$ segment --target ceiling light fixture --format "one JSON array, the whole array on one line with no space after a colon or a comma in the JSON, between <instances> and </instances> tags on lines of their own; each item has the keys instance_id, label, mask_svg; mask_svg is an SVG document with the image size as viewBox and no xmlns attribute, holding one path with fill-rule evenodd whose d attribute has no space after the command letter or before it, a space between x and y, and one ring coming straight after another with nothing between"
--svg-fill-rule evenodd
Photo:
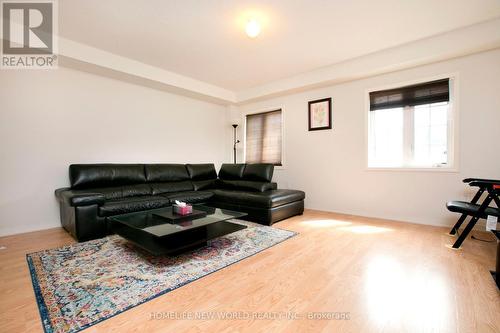
<instances>
[{"instance_id":1,"label":"ceiling light fixture","mask_svg":"<svg viewBox=\"0 0 500 333\"><path fill-rule=\"evenodd\" d=\"M261 28L259 22L256 21L258 20L252 19L247 22L245 30L247 35L251 38L255 38L256 37L260 34Z\"/></svg>"}]
</instances>

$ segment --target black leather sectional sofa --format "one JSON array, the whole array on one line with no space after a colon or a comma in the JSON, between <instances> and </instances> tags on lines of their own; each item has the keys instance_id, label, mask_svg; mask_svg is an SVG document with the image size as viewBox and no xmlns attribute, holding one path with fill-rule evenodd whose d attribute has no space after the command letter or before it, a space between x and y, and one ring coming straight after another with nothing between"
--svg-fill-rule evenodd
<instances>
[{"instance_id":1,"label":"black leather sectional sofa","mask_svg":"<svg viewBox=\"0 0 500 333\"><path fill-rule=\"evenodd\" d=\"M62 188L54 191L60 204L61 220L62 225L78 242L103 237L109 233L107 218L115 215L170 206L176 200L192 203L203 203L211 206L249 213L246 219L268 225L291 216L303 213L305 193L297 190L277 189L277 184L272 181L274 166L270 164L223 164L217 176L214 164L74 164L69 166L70 188Z\"/></svg>"}]
</instances>

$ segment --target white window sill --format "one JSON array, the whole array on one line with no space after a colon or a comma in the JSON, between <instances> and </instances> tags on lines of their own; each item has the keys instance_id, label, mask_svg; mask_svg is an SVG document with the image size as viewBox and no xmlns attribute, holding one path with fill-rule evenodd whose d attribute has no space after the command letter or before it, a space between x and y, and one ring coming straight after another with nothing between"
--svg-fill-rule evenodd
<instances>
[{"instance_id":1,"label":"white window sill","mask_svg":"<svg viewBox=\"0 0 500 333\"><path fill-rule=\"evenodd\" d=\"M388 171L397 172L401 171L406 172L436 172L453 173L457 173L460 171L456 168L438 167L367 167L366 166L365 171Z\"/></svg>"}]
</instances>

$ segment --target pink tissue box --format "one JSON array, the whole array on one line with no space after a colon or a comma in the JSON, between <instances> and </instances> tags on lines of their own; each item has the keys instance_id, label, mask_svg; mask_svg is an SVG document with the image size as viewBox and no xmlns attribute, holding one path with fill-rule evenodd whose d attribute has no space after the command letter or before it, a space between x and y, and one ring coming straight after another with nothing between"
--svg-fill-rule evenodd
<instances>
[{"instance_id":1,"label":"pink tissue box","mask_svg":"<svg viewBox=\"0 0 500 333\"><path fill-rule=\"evenodd\" d=\"M173 208L174 213L181 215L187 215L192 213L192 205L187 205L183 207L179 206L175 204L174 203Z\"/></svg>"}]
</instances>

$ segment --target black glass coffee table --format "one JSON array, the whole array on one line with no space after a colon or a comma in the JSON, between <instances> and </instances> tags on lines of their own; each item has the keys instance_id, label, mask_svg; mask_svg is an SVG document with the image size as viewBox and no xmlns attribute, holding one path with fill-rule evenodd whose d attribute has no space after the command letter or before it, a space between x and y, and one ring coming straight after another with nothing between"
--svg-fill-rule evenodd
<instances>
[{"instance_id":1,"label":"black glass coffee table","mask_svg":"<svg viewBox=\"0 0 500 333\"><path fill-rule=\"evenodd\" d=\"M184 220L181 222L172 222L156 214L172 213L172 207L157 209L114 216L109 218L110 225L113 232L134 243L140 247L155 255L176 254L206 245L209 240L229 234L247 227L237 223L233 223L228 220L242 217L248 215L245 213L199 205L193 205L194 210L206 212L207 216Z\"/></svg>"}]
</instances>

